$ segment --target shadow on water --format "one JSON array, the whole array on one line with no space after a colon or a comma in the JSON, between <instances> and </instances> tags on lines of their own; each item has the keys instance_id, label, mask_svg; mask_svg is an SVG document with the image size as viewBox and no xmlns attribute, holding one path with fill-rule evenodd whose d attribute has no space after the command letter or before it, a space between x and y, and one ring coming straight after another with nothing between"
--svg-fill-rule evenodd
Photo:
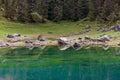
<instances>
[{"instance_id":1,"label":"shadow on water","mask_svg":"<svg viewBox=\"0 0 120 80\"><path fill-rule=\"evenodd\" d=\"M119 78L120 72L120 55L119 57L120 48L116 48L114 47L110 48L107 50L103 50L103 48L99 47L92 47L88 49L84 48L81 49L77 51L73 50L75 49L70 48L64 51L60 51L56 46L50 46L43 50L42 50L39 48L34 48L31 50L27 49L29 48L25 48L9 49L4 49L0 50L1 55L0 56L0 80L120 80L120 76Z\"/></svg>"}]
</instances>

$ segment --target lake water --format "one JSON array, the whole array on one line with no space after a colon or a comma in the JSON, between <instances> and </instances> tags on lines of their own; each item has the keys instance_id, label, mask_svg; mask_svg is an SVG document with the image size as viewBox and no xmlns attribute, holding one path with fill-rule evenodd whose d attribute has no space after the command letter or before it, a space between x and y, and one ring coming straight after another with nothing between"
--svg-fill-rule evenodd
<instances>
[{"instance_id":1,"label":"lake water","mask_svg":"<svg viewBox=\"0 0 120 80\"><path fill-rule=\"evenodd\" d=\"M119 48L111 48L108 50L104 50L101 48L100 47L87 49L84 48L78 51L76 51L71 48L66 50L67 51L61 51L57 49L59 48L53 47L47 47L46 49L42 50L38 48L34 48L33 50L30 50L26 48L10 49L2 49L0 50L1 56L0 61L1 59L0 66L0 80L120 80L120 56L118 55L119 51Z\"/></svg>"}]
</instances>

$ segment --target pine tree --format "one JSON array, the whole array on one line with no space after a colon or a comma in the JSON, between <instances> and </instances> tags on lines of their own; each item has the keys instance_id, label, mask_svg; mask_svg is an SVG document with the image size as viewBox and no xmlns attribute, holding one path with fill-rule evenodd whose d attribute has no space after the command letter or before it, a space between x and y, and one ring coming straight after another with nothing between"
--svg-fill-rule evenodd
<instances>
[{"instance_id":1,"label":"pine tree","mask_svg":"<svg viewBox=\"0 0 120 80\"><path fill-rule=\"evenodd\" d=\"M100 16L102 9L103 4L102 6L103 0L89 0L89 16L91 20L95 20L98 16Z\"/></svg>"},{"instance_id":2,"label":"pine tree","mask_svg":"<svg viewBox=\"0 0 120 80\"><path fill-rule=\"evenodd\" d=\"M35 20L36 18L34 17L33 19L33 13L35 17L36 16L39 16L39 19L37 19L37 22L42 22L41 18L42 19L48 19L56 22L62 20L66 20L77 21L87 17L91 19L92 20L113 21L120 20L119 16L120 14L120 7L119 9L120 4L120 0L0 0L0 15L6 17L8 19L16 21L25 22L36 22Z\"/></svg>"},{"instance_id":3,"label":"pine tree","mask_svg":"<svg viewBox=\"0 0 120 80\"><path fill-rule=\"evenodd\" d=\"M37 0L27 0L28 7L28 11L29 15L28 13L28 18L30 22L34 22L33 18L32 20L32 15L31 14L35 12L36 12L36 6L37 8L36 1Z\"/></svg>"},{"instance_id":4,"label":"pine tree","mask_svg":"<svg viewBox=\"0 0 120 80\"><path fill-rule=\"evenodd\" d=\"M108 21L108 17L112 12L114 9L115 2L112 0L105 0L103 8L101 15L101 17L104 21ZM112 5L112 6L111 7L111 5Z\"/></svg>"},{"instance_id":5,"label":"pine tree","mask_svg":"<svg viewBox=\"0 0 120 80\"><path fill-rule=\"evenodd\" d=\"M114 7L114 8L113 12L109 15L111 16L108 16L108 20L114 22L118 20L120 20L120 7L117 3Z\"/></svg>"},{"instance_id":6,"label":"pine tree","mask_svg":"<svg viewBox=\"0 0 120 80\"><path fill-rule=\"evenodd\" d=\"M63 9L62 2L60 0L56 0L56 4L57 3L54 8L54 17L53 21L57 21L55 22L62 20L63 14Z\"/></svg>"},{"instance_id":7,"label":"pine tree","mask_svg":"<svg viewBox=\"0 0 120 80\"><path fill-rule=\"evenodd\" d=\"M38 0L37 3L37 12L45 18L48 18L48 15L49 11L48 13L49 6L49 2L52 0Z\"/></svg>"},{"instance_id":8,"label":"pine tree","mask_svg":"<svg viewBox=\"0 0 120 80\"><path fill-rule=\"evenodd\" d=\"M76 16L80 19L82 19L88 16L89 11L88 4L88 0L78 0L77 9L76 13L77 13L78 16Z\"/></svg>"},{"instance_id":9,"label":"pine tree","mask_svg":"<svg viewBox=\"0 0 120 80\"><path fill-rule=\"evenodd\" d=\"M27 0L19 0L18 3L19 6L18 7L17 15L18 13L17 17L18 21L23 22L27 22L28 20L28 10L27 12L28 8Z\"/></svg>"}]
</instances>

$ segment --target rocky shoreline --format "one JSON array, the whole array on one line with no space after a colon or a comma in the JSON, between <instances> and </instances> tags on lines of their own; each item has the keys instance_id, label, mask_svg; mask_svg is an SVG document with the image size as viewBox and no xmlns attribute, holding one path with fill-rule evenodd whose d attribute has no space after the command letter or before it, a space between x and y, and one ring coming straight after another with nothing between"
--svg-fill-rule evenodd
<instances>
[{"instance_id":1,"label":"rocky shoreline","mask_svg":"<svg viewBox=\"0 0 120 80\"><path fill-rule=\"evenodd\" d=\"M107 35L103 35L96 38L91 38L93 37L86 36L83 38L76 36L72 37L74 36L66 37L59 37L57 40L57 38L53 40L50 39L49 40L47 36L39 35L36 37L36 39L29 36L25 36L20 34L8 34L5 39L1 39L0 42L0 48L4 48L11 47L9 48L25 47L31 48L34 47L39 47L44 49L46 45L47 46L57 46L61 49L59 50L65 50L70 47L72 47L76 50L78 50L82 48L83 47L96 46L100 46L106 49L110 47L119 47L120 45L120 43L116 42L118 41L113 40L113 37Z\"/></svg>"}]
</instances>

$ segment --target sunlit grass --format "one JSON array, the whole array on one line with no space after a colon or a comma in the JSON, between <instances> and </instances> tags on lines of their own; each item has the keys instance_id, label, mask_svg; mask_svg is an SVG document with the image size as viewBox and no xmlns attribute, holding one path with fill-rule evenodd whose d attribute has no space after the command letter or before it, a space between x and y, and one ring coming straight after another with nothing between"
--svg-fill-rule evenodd
<instances>
[{"instance_id":1,"label":"sunlit grass","mask_svg":"<svg viewBox=\"0 0 120 80\"><path fill-rule=\"evenodd\" d=\"M53 35L62 35L69 34L82 31L85 30L85 26L88 25L90 25L92 28L90 32L86 34L83 34L83 36L88 35L95 37L102 34L106 34L115 36L119 34L120 32L108 31L110 32L102 32L104 33L98 32L96 31L96 27L104 25L103 23L99 23L94 21L95 22L87 22L79 21L75 22L67 21L62 21L57 23L51 22L46 23L42 24L38 23L40 24L36 23L37 24L33 23L34 24L30 23L23 23L11 22L7 20L3 19L0 19L0 37L5 37L6 34L15 33L25 34L29 35L40 34L48 34L50 31L52 34Z\"/></svg>"}]
</instances>

